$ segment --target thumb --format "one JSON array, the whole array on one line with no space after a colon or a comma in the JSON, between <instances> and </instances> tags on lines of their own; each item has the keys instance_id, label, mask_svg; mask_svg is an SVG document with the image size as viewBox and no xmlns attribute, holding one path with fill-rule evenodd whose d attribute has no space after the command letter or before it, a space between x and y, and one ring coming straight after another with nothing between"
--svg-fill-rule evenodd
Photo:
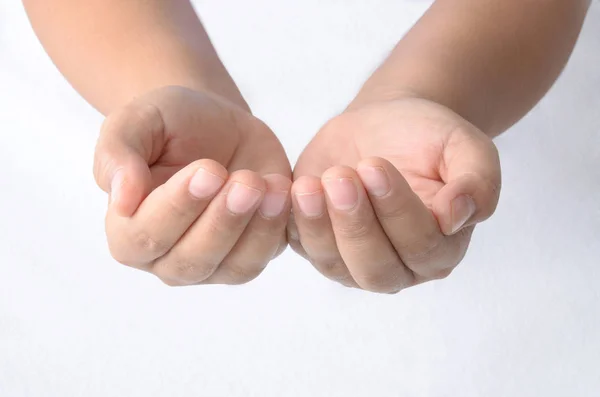
<instances>
[{"instance_id":1,"label":"thumb","mask_svg":"<svg viewBox=\"0 0 600 397\"><path fill-rule=\"evenodd\" d=\"M436 195L433 201L433 211L437 218L443 233L447 235L455 234L463 228L485 220L493 214L498 204L501 185L501 172L498 152L492 140L473 126L463 130L457 130L445 145L440 168L440 173L445 185Z\"/></svg>"},{"instance_id":2,"label":"thumb","mask_svg":"<svg viewBox=\"0 0 600 397\"><path fill-rule=\"evenodd\" d=\"M107 117L102 126L99 138L96 146L94 162L94 177L99 187L110 195L110 206L121 216L131 216L145 197L150 193L152 181L149 166L159 157L164 143L164 131L162 118L158 109L154 106L134 103L115 112Z\"/></svg>"}]
</instances>

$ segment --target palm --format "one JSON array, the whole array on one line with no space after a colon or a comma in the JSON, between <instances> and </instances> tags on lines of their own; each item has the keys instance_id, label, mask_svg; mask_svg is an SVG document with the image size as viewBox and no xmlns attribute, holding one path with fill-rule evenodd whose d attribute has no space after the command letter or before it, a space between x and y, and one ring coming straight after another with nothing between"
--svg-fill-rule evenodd
<instances>
[{"instance_id":1,"label":"palm","mask_svg":"<svg viewBox=\"0 0 600 397\"><path fill-rule=\"evenodd\" d=\"M212 159L223 165L231 172L242 169L249 169L263 174L274 173L289 175L289 163L278 139L266 125L242 109L223 100L200 93L180 88L171 88L157 92L155 101L163 119L164 130L162 142L154 145L149 164L154 186L161 185L183 168L197 159ZM269 158L262 157L261 152L266 152L270 154Z\"/></svg>"},{"instance_id":2,"label":"palm","mask_svg":"<svg viewBox=\"0 0 600 397\"><path fill-rule=\"evenodd\" d=\"M444 186L443 173L447 148L473 134L481 133L457 115L444 107L424 100L409 99L364 107L344 113L333 120L322 129L304 151L297 164L295 171L295 178L305 175L319 176L330 167L341 164L355 167L361 160L371 157L379 157L390 161L406 179L414 191L429 208L437 192Z\"/></svg>"}]
</instances>

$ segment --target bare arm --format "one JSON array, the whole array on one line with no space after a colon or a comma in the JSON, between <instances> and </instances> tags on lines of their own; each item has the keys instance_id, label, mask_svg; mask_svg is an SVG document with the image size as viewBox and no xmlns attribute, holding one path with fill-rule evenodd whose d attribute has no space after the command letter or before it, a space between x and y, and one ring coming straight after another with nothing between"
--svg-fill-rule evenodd
<instances>
[{"instance_id":1,"label":"bare arm","mask_svg":"<svg viewBox=\"0 0 600 397\"><path fill-rule=\"evenodd\" d=\"M177 85L199 90L214 92L247 109L247 107L232 79L220 61L190 2L185 0L23 0L32 24L43 45L59 69L80 94L101 112L105 114L136 97L155 88L170 85Z\"/></svg>"},{"instance_id":2,"label":"bare arm","mask_svg":"<svg viewBox=\"0 0 600 397\"><path fill-rule=\"evenodd\" d=\"M452 109L491 136L498 135L524 116L548 90L560 73L568 59L581 29L590 1L586 0L437 0L425 15L399 43L389 58L367 82L354 104L408 95L412 95L432 100Z\"/></svg>"}]
</instances>

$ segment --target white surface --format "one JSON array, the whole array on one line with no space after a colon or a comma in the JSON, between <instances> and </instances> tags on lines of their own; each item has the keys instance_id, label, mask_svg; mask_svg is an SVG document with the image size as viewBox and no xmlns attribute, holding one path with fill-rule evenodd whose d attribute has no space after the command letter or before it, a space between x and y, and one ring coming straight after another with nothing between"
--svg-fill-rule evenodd
<instances>
[{"instance_id":1,"label":"white surface","mask_svg":"<svg viewBox=\"0 0 600 397\"><path fill-rule=\"evenodd\" d=\"M600 389L600 59L600 7L594 8L571 63L555 88L529 116L498 141L503 160L504 190L497 216L477 230L468 258L448 280L424 285L390 297L347 290L328 282L290 251L274 262L258 280L244 287L168 288L149 276L113 263L106 250L103 232L104 195L94 186L91 171L93 147L101 118L72 91L52 65L33 36L17 0L0 0L0 347L0 397L53 396L430 396L434 397L567 396L598 396ZM385 53L427 6L427 2L378 0L278 2L277 1L198 1L198 7L222 56L257 113L279 133L293 161L318 127L345 104Z\"/></svg>"}]
</instances>

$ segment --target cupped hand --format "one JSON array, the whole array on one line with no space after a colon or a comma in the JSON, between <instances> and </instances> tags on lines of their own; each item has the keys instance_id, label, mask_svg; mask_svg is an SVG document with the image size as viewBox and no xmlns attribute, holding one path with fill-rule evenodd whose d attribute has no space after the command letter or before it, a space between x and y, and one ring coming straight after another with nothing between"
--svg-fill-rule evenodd
<instances>
[{"instance_id":1,"label":"cupped hand","mask_svg":"<svg viewBox=\"0 0 600 397\"><path fill-rule=\"evenodd\" d=\"M311 262L322 274L345 285L383 293L393 293L422 282L446 277L465 255L475 224L488 218L495 210L499 196L501 178L498 154L492 140L474 126L446 107L417 97L369 104L349 110L334 118L321 129L304 151L296 164L292 189L293 218L288 227L289 240L292 247Z\"/></svg>"},{"instance_id":2,"label":"cupped hand","mask_svg":"<svg viewBox=\"0 0 600 397\"><path fill-rule=\"evenodd\" d=\"M204 283L240 284L255 278L272 258L286 247L285 228L290 211L291 172L289 162L279 141L266 125L246 111L217 96L178 87L164 87L140 97L108 116L102 128L95 155L94 174L98 185L111 195L106 217L106 229L111 255L120 262L153 273L169 285L188 285Z\"/></svg>"}]
</instances>

